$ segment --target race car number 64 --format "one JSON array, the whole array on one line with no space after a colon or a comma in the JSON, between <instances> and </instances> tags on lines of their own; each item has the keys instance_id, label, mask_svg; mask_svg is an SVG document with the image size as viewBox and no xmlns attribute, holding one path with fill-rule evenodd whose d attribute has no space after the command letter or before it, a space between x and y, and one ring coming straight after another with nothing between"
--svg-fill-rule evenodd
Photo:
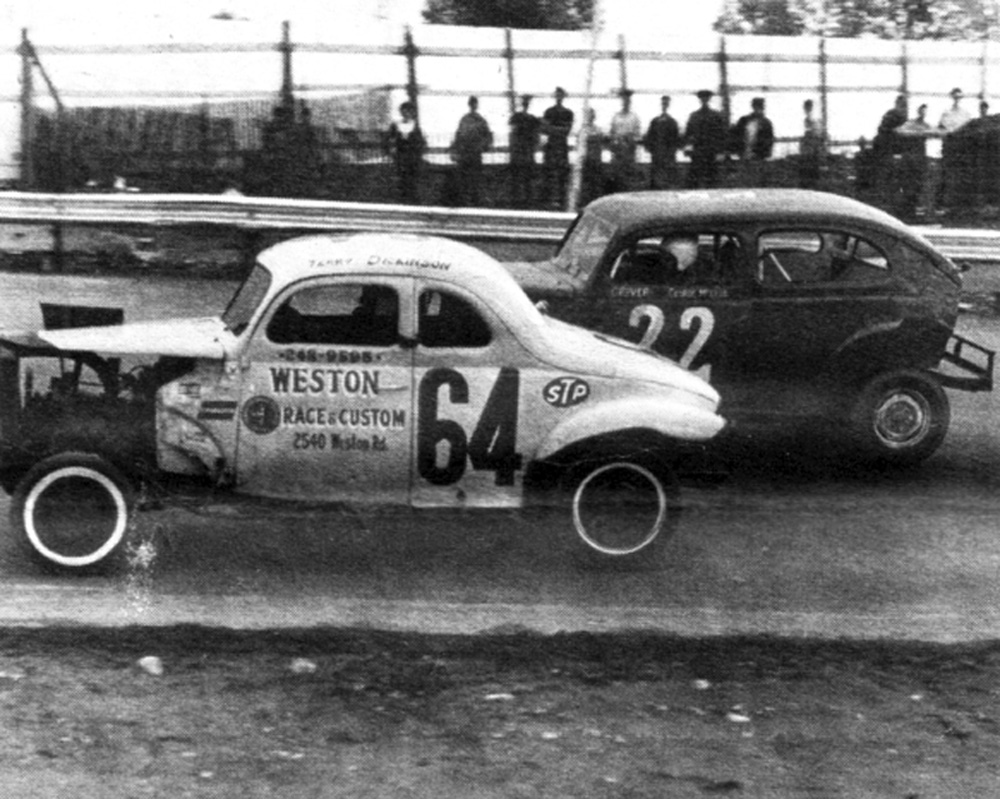
<instances>
[{"instance_id":1,"label":"race car number 64","mask_svg":"<svg viewBox=\"0 0 1000 799\"><path fill-rule=\"evenodd\" d=\"M704 307L689 307L681 313L679 325L681 330L691 330L696 319L698 323L694 337L680 358L679 365L688 370L713 333L715 320L711 310ZM644 319L648 321L648 325L639 343L641 347L651 349L661 334L665 323L664 315L662 309L654 305L644 304L635 307L630 313L629 322L630 327L640 327Z\"/></svg>"}]
</instances>

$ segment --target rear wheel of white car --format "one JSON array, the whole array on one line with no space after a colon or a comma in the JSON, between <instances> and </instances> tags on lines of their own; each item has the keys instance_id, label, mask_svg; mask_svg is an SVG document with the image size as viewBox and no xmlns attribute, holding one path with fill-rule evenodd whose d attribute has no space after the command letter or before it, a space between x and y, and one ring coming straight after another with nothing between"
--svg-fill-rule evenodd
<instances>
[{"instance_id":1,"label":"rear wheel of white car","mask_svg":"<svg viewBox=\"0 0 1000 799\"><path fill-rule=\"evenodd\" d=\"M116 563L125 543L135 499L133 488L119 470L101 456L84 453L66 453L47 458L34 466L20 481L14 493L11 512L14 528L33 559L52 570L79 573L103 570Z\"/></svg>"},{"instance_id":2,"label":"rear wheel of white car","mask_svg":"<svg viewBox=\"0 0 1000 799\"><path fill-rule=\"evenodd\" d=\"M572 521L578 553L589 563L604 566L653 566L658 562L661 551L676 527L680 509L678 484L670 471L658 464L626 459L612 459L577 471L574 475L571 504Z\"/></svg>"},{"instance_id":3,"label":"rear wheel of white car","mask_svg":"<svg viewBox=\"0 0 1000 799\"><path fill-rule=\"evenodd\" d=\"M867 455L877 461L901 466L916 464L928 457L938 448L944 439L950 422L950 408L948 398L940 384L933 376L915 370L904 370L876 376L865 385L858 395L850 416L850 424L854 438Z\"/></svg>"}]
</instances>

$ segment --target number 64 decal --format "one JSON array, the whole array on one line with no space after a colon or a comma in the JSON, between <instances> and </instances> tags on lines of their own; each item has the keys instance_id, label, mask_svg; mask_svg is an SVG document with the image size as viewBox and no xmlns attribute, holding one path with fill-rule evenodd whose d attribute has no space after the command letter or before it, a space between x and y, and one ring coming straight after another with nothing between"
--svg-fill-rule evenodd
<instances>
[{"instance_id":1,"label":"number 64 decal","mask_svg":"<svg viewBox=\"0 0 1000 799\"><path fill-rule=\"evenodd\" d=\"M715 322L714 315L710 309L703 307L689 307L681 314L679 323L680 329L686 331L691 330L694 323L698 322L695 336L679 359L679 363L683 368L688 369L702 350L713 332ZM630 327L640 327L643 320L648 320L648 325L639 343L641 347L651 349L662 333L665 321L662 309L654 305L644 304L635 307L630 313L629 322ZM711 367L706 364L705 377L707 378Z\"/></svg>"}]
</instances>

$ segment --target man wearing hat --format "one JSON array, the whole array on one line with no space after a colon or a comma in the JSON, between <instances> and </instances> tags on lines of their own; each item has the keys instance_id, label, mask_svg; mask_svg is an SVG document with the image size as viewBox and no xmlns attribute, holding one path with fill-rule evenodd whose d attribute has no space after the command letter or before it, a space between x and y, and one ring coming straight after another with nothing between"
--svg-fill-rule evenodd
<instances>
[{"instance_id":1,"label":"man wearing hat","mask_svg":"<svg viewBox=\"0 0 1000 799\"><path fill-rule=\"evenodd\" d=\"M699 188L714 187L718 181L718 172L717 157L725 151L726 135L726 125L723 115L708 105L715 93L704 88L696 93L702 106L689 116L684 136L684 145L689 152L691 161L686 183L688 188Z\"/></svg>"},{"instance_id":2,"label":"man wearing hat","mask_svg":"<svg viewBox=\"0 0 1000 799\"><path fill-rule=\"evenodd\" d=\"M953 133L971 120L971 116L965 109L961 108L960 104L963 97L963 93L961 89L957 87L950 92L952 99L952 106L941 115L938 128L945 134Z\"/></svg>"},{"instance_id":3,"label":"man wearing hat","mask_svg":"<svg viewBox=\"0 0 1000 799\"><path fill-rule=\"evenodd\" d=\"M612 156L610 186L611 191L625 191L629 189L634 168L637 144L641 136L641 124L639 118L631 109L632 90L622 89L619 93L622 105L621 110L612 117L609 130L609 145Z\"/></svg>"},{"instance_id":4,"label":"man wearing hat","mask_svg":"<svg viewBox=\"0 0 1000 799\"><path fill-rule=\"evenodd\" d=\"M643 141L644 147L649 151L651 159L650 180L650 189L664 189L676 184L676 152L680 143L680 133L678 123L668 112L671 100L669 96L664 95L661 99L661 114L651 121Z\"/></svg>"},{"instance_id":5,"label":"man wearing hat","mask_svg":"<svg viewBox=\"0 0 1000 799\"><path fill-rule=\"evenodd\" d=\"M763 97L755 97L751 102L751 113L740 118L733 129L733 143L742 165L742 182L748 186L764 186L767 182L765 163L772 155L774 140L773 124L765 115L765 102Z\"/></svg>"},{"instance_id":6,"label":"man wearing hat","mask_svg":"<svg viewBox=\"0 0 1000 799\"><path fill-rule=\"evenodd\" d=\"M950 92L952 99L952 106L941 115L938 128L943 135L942 145L941 178L935 192L935 199L938 204L946 205L955 200L955 189L961 182L958 175L965 166L965 159L960 151L961 145L951 136L971 120L971 116L960 104L963 97L963 91L957 87Z\"/></svg>"},{"instance_id":7,"label":"man wearing hat","mask_svg":"<svg viewBox=\"0 0 1000 799\"><path fill-rule=\"evenodd\" d=\"M531 95L523 95L520 101L521 109L510 116L509 123L510 128L509 139L509 164L510 198L512 206L516 208L529 208L533 201L533 186L535 175L535 153L538 147L540 134L540 120L528 111L532 99Z\"/></svg>"},{"instance_id":8,"label":"man wearing hat","mask_svg":"<svg viewBox=\"0 0 1000 799\"><path fill-rule=\"evenodd\" d=\"M573 126L574 113L563 105L567 92L561 87L557 87L554 92L555 104L547 109L543 114L541 131L546 138L543 150L543 159L546 181L546 201L562 208L566 201L566 192L570 170L568 138Z\"/></svg>"}]
</instances>

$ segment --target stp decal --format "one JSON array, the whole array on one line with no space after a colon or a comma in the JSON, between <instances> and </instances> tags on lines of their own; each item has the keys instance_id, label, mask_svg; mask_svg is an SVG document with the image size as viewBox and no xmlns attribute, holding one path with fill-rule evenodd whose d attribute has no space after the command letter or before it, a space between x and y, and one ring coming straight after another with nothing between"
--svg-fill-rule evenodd
<instances>
[{"instance_id":1,"label":"stp decal","mask_svg":"<svg viewBox=\"0 0 1000 799\"><path fill-rule=\"evenodd\" d=\"M259 435L269 434L279 427L281 420L281 414L279 406L272 398L265 396L255 396L244 404L242 412L242 419L247 428Z\"/></svg>"},{"instance_id":2,"label":"stp decal","mask_svg":"<svg viewBox=\"0 0 1000 799\"><path fill-rule=\"evenodd\" d=\"M561 377L550 382L543 388L543 396L546 402L556 407L570 407L584 402L590 396L590 388L588 383L580 378L570 377Z\"/></svg>"}]
</instances>

